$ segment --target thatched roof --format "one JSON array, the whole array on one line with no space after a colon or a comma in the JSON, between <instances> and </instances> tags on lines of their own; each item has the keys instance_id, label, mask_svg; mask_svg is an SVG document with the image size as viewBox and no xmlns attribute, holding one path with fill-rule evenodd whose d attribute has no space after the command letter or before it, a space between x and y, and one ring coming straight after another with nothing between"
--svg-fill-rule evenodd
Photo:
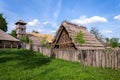
<instances>
[{"instance_id":1,"label":"thatched roof","mask_svg":"<svg viewBox=\"0 0 120 80\"><path fill-rule=\"evenodd\" d=\"M104 47L101 42L99 42L88 30L87 32L87 28L83 26L79 26L75 24L67 22L68 21L63 21L61 25L60 26L60 27L57 32L54 38L53 43L57 44L54 42L57 42L57 40L60 35L60 33L61 33L63 28L65 28L68 34L71 39L73 44L74 44L77 49L103 49ZM82 31L83 35L84 35L85 43L81 45L75 43L73 37L74 39L74 35L78 32L81 31Z\"/></svg>"},{"instance_id":2,"label":"thatched roof","mask_svg":"<svg viewBox=\"0 0 120 80\"><path fill-rule=\"evenodd\" d=\"M53 39L53 36L50 34L43 34L31 32L28 32L27 35L31 35L32 38L33 36L40 39L41 38L42 38L46 37L48 42L51 43Z\"/></svg>"},{"instance_id":3,"label":"thatched roof","mask_svg":"<svg viewBox=\"0 0 120 80\"><path fill-rule=\"evenodd\" d=\"M26 25L28 23L26 23L22 20L17 21L15 24L18 25L16 24L21 24Z\"/></svg>"},{"instance_id":4,"label":"thatched roof","mask_svg":"<svg viewBox=\"0 0 120 80\"><path fill-rule=\"evenodd\" d=\"M8 34L0 29L0 40L4 40L11 41L19 41L19 40Z\"/></svg>"}]
</instances>

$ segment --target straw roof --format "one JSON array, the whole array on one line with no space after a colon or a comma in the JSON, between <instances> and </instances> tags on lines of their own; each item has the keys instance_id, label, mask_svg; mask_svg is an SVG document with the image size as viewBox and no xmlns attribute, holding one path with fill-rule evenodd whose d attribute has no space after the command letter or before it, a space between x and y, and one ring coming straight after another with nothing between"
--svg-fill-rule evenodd
<instances>
[{"instance_id":1,"label":"straw roof","mask_svg":"<svg viewBox=\"0 0 120 80\"><path fill-rule=\"evenodd\" d=\"M28 32L27 35L31 35L33 38L33 36L37 38L42 38L46 37L48 42L51 43L53 39L53 36L50 34L41 34L32 32Z\"/></svg>"},{"instance_id":2,"label":"straw roof","mask_svg":"<svg viewBox=\"0 0 120 80\"><path fill-rule=\"evenodd\" d=\"M68 21L63 21L55 36L53 42L54 43L56 44L57 41L60 36L61 33L63 29L66 29L67 32L72 41L72 42L75 46L77 49L104 49L104 47L101 42L99 42L88 30L87 32L87 28L83 26L79 26L75 24L67 22ZM74 39L74 35L78 32L81 31L82 31L84 39L85 39L85 43L81 45L75 43L73 37Z\"/></svg>"},{"instance_id":3,"label":"straw roof","mask_svg":"<svg viewBox=\"0 0 120 80\"><path fill-rule=\"evenodd\" d=\"M0 40L4 40L11 41L19 41L19 40L8 34L0 29Z\"/></svg>"}]
</instances>

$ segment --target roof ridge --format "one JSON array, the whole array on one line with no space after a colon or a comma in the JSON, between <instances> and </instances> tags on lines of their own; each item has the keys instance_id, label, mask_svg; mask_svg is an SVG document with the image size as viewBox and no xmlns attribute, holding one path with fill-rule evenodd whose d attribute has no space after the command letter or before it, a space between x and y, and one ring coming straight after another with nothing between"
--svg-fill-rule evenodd
<instances>
[{"instance_id":1,"label":"roof ridge","mask_svg":"<svg viewBox=\"0 0 120 80\"><path fill-rule=\"evenodd\" d=\"M77 28L81 28L88 29L86 27L82 25L78 25L74 23L64 20L62 23L62 24L65 23L69 25L75 26Z\"/></svg>"}]
</instances>

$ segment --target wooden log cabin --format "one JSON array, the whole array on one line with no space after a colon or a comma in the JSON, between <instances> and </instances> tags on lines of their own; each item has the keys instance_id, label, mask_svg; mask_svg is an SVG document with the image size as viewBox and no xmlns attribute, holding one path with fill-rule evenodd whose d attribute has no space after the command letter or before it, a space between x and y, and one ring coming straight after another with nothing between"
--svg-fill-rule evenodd
<instances>
[{"instance_id":1,"label":"wooden log cabin","mask_svg":"<svg viewBox=\"0 0 120 80\"><path fill-rule=\"evenodd\" d=\"M88 31L86 27L83 26L79 26L75 24L65 21L63 21L58 30L59 31L57 31L52 43L52 49L70 49L68 50L73 49L104 49L104 45L100 42ZM78 32L81 31L82 31L84 39L85 39L85 43L81 45L75 43L73 37L74 39L74 35Z\"/></svg>"},{"instance_id":2,"label":"wooden log cabin","mask_svg":"<svg viewBox=\"0 0 120 80\"><path fill-rule=\"evenodd\" d=\"M18 46L19 40L8 34L0 29L0 48L17 48Z\"/></svg>"}]
</instances>

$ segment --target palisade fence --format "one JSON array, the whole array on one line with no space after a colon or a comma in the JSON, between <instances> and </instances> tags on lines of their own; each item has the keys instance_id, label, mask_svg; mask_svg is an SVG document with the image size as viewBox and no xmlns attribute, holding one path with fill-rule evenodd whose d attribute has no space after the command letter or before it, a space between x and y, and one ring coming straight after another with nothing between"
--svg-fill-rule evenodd
<instances>
[{"instance_id":1,"label":"palisade fence","mask_svg":"<svg viewBox=\"0 0 120 80\"><path fill-rule=\"evenodd\" d=\"M40 52L44 55L50 56L54 56L56 58L67 60L71 61L75 61L84 63L84 65L92 66L97 67L101 67L105 68L108 67L106 68L120 69L120 49L108 49L102 50L104 49L100 50L101 49L97 50L92 50L94 49L90 50L79 50L81 51L74 50L70 50L66 51L68 50L63 50L57 49L51 50L50 48L40 47L33 45L31 45L27 44L26 46L26 50L27 49L35 51Z\"/></svg>"}]
</instances>

